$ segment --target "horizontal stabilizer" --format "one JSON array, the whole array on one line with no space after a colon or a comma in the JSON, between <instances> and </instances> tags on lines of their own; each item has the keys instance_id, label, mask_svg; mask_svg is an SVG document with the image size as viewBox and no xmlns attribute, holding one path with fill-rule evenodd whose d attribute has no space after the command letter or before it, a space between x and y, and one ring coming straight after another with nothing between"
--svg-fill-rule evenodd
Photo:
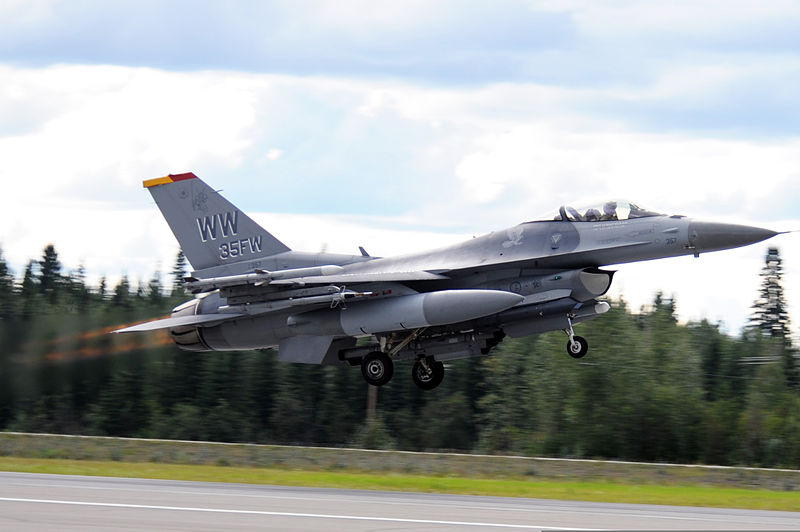
<instances>
[{"instance_id":1,"label":"horizontal stabilizer","mask_svg":"<svg viewBox=\"0 0 800 532\"><path fill-rule=\"evenodd\" d=\"M414 281L437 280L448 279L448 277L426 271L414 271L410 272L393 272L341 274L301 277L270 281L270 285L301 285L342 283L347 284L377 282L397 282Z\"/></svg>"},{"instance_id":2,"label":"horizontal stabilizer","mask_svg":"<svg viewBox=\"0 0 800 532\"><path fill-rule=\"evenodd\" d=\"M165 318L144 323L112 331L116 333L141 332L184 326L197 325L197 326L208 325L244 316L245 314L232 313L230 314L205 314L175 317Z\"/></svg>"}]
</instances>

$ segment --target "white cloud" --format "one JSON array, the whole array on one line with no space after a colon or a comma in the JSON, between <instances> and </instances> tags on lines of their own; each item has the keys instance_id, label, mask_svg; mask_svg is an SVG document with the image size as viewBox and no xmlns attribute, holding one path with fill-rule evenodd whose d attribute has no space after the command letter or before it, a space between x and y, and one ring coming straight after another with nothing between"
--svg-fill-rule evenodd
<instances>
[{"instance_id":1,"label":"white cloud","mask_svg":"<svg viewBox=\"0 0 800 532\"><path fill-rule=\"evenodd\" d=\"M45 182L60 192L78 186L85 186L87 176L118 180L129 186L166 168L187 169L204 163L230 167L238 163L243 151L249 147L248 132L254 121L252 94L236 76L218 76L200 73L184 76L147 69L100 66L96 67L60 66L40 70L0 67L0 83L6 85L9 104L35 107L47 95L48 116L32 131L0 137L0 157L4 162L0 175L7 176L10 194L23 195L33 182Z\"/></svg>"},{"instance_id":2,"label":"white cloud","mask_svg":"<svg viewBox=\"0 0 800 532\"><path fill-rule=\"evenodd\" d=\"M506 194L537 196L563 201L572 201L595 197L626 197L657 209L674 209L685 215L697 210L709 216L728 216L761 219L771 214L765 211L765 200L796 182L800 176L800 139L755 141L695 138L684 135L649 134L611 129L603 130L574 129L557 122L544 122L534 125L521 125L504 134L480 138L478 149L464 157L457 167L456 174L473 194L474 202L490 201Z\"/></svg>"},{"instance_id":3,"label":"white cloud","mask_svg":"<svg viewBox=\"0 0 800 532\"><path fill-rule=\"evenodd\" d=\"M800 6L792 0L774 0L756 3L746 0L734 0L722 2L718 0L681 0L666 2L643 2L635 0L616 0L601 2L586 0L533 0L532 5L537 9L569 13L585 35L608 40L642 39L644 43L669 38L672 46L680 46L682 37L699 37L708 42L721 38L740 39L761 31L761 39L770 38L762 33L769 28L788 30L794 21L800 20Z\"/></svg>"},{"instance_id":4,"label":"white cloud","mask_svg":"<svg viewBox=\"0 0 800 532\"><path fill-rule=\"evenodd\" d=\"M279 149L275 148L270 148L265 155L266 158L273 161L279 159L283 153L283 151Z\"/></svg>"}]
</instances>

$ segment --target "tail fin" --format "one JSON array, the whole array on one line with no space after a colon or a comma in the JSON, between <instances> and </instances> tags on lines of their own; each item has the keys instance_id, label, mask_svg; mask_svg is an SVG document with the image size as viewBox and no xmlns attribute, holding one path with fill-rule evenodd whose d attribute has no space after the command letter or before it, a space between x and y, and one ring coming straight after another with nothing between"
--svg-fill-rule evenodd
<instances>
[{"instance_id":1,"label":"tail fin","mask_svg":"<svg viewBox=\"0 0 800 532\"><path fill-rule=\"evenodd\" d=\"M290 249L192 173L184 173L144 181L143 185L149 190L175 236L192 267L196 270L278 254Z\"/></svg>"}]
</instances>

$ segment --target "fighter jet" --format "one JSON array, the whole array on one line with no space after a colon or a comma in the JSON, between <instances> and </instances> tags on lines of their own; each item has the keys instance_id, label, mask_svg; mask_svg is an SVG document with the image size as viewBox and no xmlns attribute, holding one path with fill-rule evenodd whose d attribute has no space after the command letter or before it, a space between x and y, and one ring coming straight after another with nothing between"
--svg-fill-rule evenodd
<instances>
[{"instance_id":1,"label":"fighter jet","mask_svg":"<svg viewBox=\"0 0 800 532\"><path fill-rule=\"evenodd\" d=\"M370 256L362 247L358 255L301 252L290 249L191 172L144 181L194 270L186 280L186 289L196 297L174 308L170 317L121 329L120 333L165 329L180 348L191 351L244 350L277 347L280 361L360 366L365 381L375 387L388 383L393 375L395 361L412 360L411 379L423 390L435 389L444 379L444 360L486 355L505 338L561 330L567 334L566 351L577 360L587 354L588 342L574 332L575 325L608 312L610 304L599 299L608 291L615 271L602 269L610 265L715 251L749 245L772 237L778 233L756 227L699 221L682 216L661 214L625 201L609 201L587 206L562 206L547 216L436 250L384 258Z\"/></svg>"}]
</instances>

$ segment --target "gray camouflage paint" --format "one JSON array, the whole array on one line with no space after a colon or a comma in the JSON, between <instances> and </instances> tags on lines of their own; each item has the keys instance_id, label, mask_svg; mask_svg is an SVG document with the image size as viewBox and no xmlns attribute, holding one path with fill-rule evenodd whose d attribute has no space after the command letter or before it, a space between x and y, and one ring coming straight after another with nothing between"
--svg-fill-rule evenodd
<instances>
[{"instance_id":1,"label":"gray camouflage paint","mask_svg":"<svg viewBox=\"0 0 800 532\"><path fill-rule=\"evenodd\" d=\"M608 311L608 305L597 300L609 289L613 273L599 268L616 264L703 253L751 244L771 237L778 233L754 227L697 221L681 216L660 215L605 221L536 220L435 250L385 258L292 251L193 174L182 174L145 182L194 269L189 285L202 294L173 311L173 318L123 329L125 333L166 327L180 347L193 350L235 350L278 346L281 360L305 363L347 363L379 348L377 344L357 349L355 337L373 335L387 345L414 332L414 341L392 354L396 358L417 358L423 355L444 359L482 354L498 342L505 333L516 336L568 328L570 318L574 324Z\"/></svg>"}]
</instances>

